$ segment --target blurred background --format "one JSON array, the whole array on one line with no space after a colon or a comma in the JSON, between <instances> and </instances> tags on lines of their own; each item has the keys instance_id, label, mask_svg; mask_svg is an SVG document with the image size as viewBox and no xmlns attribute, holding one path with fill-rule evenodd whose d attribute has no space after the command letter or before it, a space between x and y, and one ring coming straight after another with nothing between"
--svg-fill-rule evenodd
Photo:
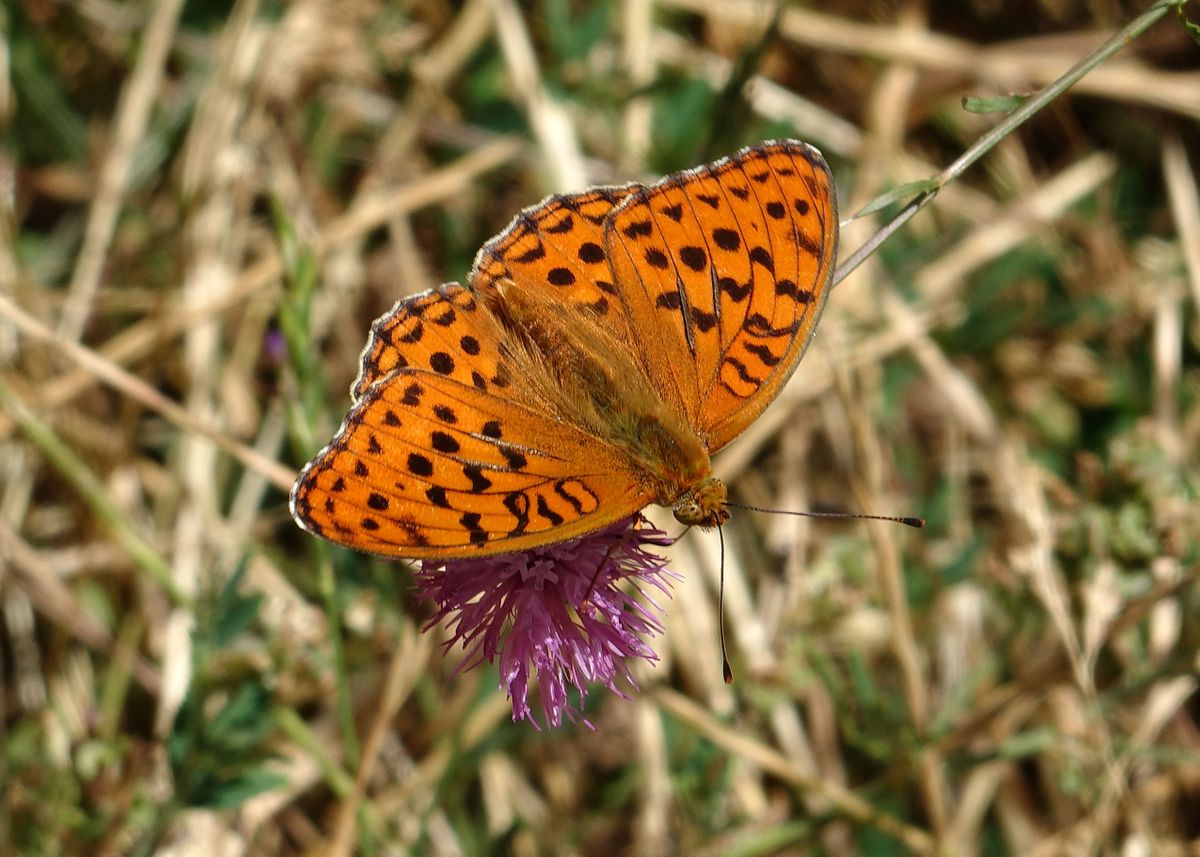
<instances>
[{"instance_id":1,"label":"blurred background","mask_svg":"<svg viewBox=\"0 0 1200 857\"><path fill-rule=\"evenodd\" d=\"M1149 5L1115 0L860 0L783 5L737 0L156 2L13 0L4 5L0 110L0 644L0 853L111 855L1195 854L1200 848L1200 696L1196 691L1200 556L1200 48L1171 12L969 170L834 291L812 348L778 402L716 460L737 501L779 508L924 515L926 530L737 513L725 532L726 601L735 684L722 684L717 640L715 535L692 534L668 551L677 581L653 664L628 700L595 688L584 709L595 728L514 723L492 667L464 672L410 589L411 568L330 548L298 530L287 515L286 486L341 420L370 322L400 297L468 274L475 251L521 208L549 193L656 177L776 136L813 142L832 164L845 219L893 186L934 176L1003 117L964 109L963 98L1030 93L1049 83ZM843 258L892 215L894 206L844 225Z\"/></svg>"}]
</instances>

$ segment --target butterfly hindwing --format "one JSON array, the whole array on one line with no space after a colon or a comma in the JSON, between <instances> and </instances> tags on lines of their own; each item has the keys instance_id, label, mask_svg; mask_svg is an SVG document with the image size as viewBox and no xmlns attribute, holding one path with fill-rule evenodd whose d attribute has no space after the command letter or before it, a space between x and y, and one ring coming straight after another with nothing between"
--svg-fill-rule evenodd
<instances>
[{"instance_id":1,"label":"butterfly hindwing","mask_svg":"<svg viewBox=\"0 0 1200 857\"><path fill-rule=\"evenodd\" d=\"M449 558L504 553L585 534L632 514L649 502L620 460L590 438L512 401L430 370L402 369L372 385L355 404L334 439L302 472L292 492L292 512L307 530L357 550L391 556Z\"/></svg>"},{"instance_id":2,"label":"butterfly hindwing","mask_svg":"<svg viewBox=\"0 0 1200 857\"><path fill-rule=\"evenodd\" d=\"M505 388L512 380L500 352L500 331L494 320L481 306L475 294L469 289L457 283L449 283L403 299L374 323L362 354L359 374L351 389L351 397L357 401L377 381L402 368L428 369L484 391Z\"/></svg>"},{"instance_id":3,"label":"butterfly hindwing","mask_svg":"<svg viewBox=\"0 0 1200 857\"><path fill-rule=\"evenodd\" d=\"M604 247L604 225L615 206L641 186L632 185L624 187L597 187L581 193L551 196L517 216L506 229L482 247L477 256L471 283L482 294L507 281L513 281L525 288L547 293L566 308L584 313L611 336L623 340L628 336L627 316Z\"/></svg>"}]
</instances>

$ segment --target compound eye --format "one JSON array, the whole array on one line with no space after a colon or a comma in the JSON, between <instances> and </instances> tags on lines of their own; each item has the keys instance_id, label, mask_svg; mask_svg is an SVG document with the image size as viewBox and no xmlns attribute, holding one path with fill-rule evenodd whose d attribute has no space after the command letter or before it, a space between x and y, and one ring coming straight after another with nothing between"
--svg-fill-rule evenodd
<instances>
[{"instance_id":1,"label":"compound eye","mask_svg":"<svg viewBox=\"0 0 1200 857\"><path fill-rule=\"evenodd\" d=\"M677 521L686 525L696 525L700 523L702 519L702 514L699 504L693 500L678 503L673 510L673 514Z\"/></svg>"}]
</instances>

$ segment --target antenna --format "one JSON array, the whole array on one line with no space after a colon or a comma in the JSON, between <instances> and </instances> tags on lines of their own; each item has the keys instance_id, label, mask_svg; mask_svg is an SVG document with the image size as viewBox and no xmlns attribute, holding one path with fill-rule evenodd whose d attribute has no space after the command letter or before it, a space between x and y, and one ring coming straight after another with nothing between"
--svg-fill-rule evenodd
<instances>
[{"instance_id":1,"label":"antenna","mask_svg":"<svg viewBox=\"0 0 1200 857\"><path fill-rule=\"evenodd\" d=\"M722 669L724 681L727 685L732 685L734 678L727 651L725 628L724 597L724 580L725 552L723 527L717 527L720 545L719 597L718 607L719 619L719 634L722 659Z\"/></svg>"},{"instance_id":2,"label":"antenna","mask_svg":"<svg viewBox=\"0 0 1200 857\"><path fill-rule=\"evenodd\" d=\"M839 512L799 511L771 509L747 504L727 502L727 507L765 513L829 519L877 520L898 523L915 528L923 528L926 522L923 518L912 516L887 516Z\"/></svg>"}]
</instances>

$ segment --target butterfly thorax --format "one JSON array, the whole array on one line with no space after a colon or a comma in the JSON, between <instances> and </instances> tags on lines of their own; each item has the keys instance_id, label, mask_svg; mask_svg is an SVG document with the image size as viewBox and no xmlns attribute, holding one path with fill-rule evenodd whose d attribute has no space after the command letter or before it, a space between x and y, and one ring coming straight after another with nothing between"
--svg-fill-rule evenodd
<instances>
[{"instance_id":1,"label":"butterfly thorax","mask_svg":"<svg viewBox=\"0 0 1200 857\"><path fill-rule=\"evenodd\" d=\"M688 525L715 526L727 520L725 485L712 475L707 445L677 408L672 407L654 387L644 367L637 362L627 340L623 343L585 307L569 307L548 301L543 294L508 281L483 300L504 330L504 354L513 366L512 376L524 379L517 393L530 398L529 403L611 445L645 484L657 503L672 508L677 519Z\"/></svg>"}]
</instances>

